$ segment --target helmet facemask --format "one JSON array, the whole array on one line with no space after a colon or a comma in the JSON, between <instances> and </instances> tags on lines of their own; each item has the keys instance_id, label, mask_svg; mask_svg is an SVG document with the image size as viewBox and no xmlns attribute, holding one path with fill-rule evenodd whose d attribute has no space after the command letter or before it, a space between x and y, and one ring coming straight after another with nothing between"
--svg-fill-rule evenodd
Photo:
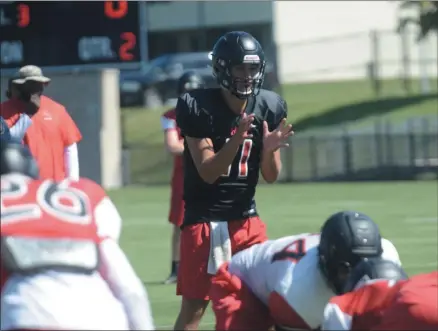
<instances>
[{"instance_id":1,"label":"helmet facemask","mask_svg":"<svg viewBox=\"0 0 438 331\"><path fill-rule=\"evenodd\" d=\"M355 254L343 254L337 250L335 246L331 246L328 251L330 253L326 256L321 249L319 252L319 266L322 273L326 279L328 284L337 295L342 294L344 287L350 273L354 267L356 265L360 262L362 258Z\"/></svg>"},{"instance_id":2,"label":"helmet facemask","mask_svg":"<svg viewBox=\"0 0 438 331\"><path fill-rule=\"evenodd\" d=\"M233 64L220 58L212 57L213 65L213 74L216 78L219 85L226 89L235 96L240 99L246 99L253 95L257 95L262 87L265 73L265 61L260 61L259 55L246 55L242 63Z\"/></svg>"}]
</instances>

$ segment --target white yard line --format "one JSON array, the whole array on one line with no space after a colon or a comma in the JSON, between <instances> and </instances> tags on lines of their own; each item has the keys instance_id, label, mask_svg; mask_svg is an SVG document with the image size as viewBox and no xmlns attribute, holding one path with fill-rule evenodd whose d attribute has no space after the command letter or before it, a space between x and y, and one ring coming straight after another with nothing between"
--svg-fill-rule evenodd
<instances>
[{"instance_id":1,"label":"white yard line","mask_svg":"<svg viewBox=\"0 0 438 331\"><path fill-rule=\"evenodd\" d=\"M410 223L419 224L424 223L437 224L438 222L438 218L435 216L431 217L429 217L407 218L404 220L406 223Z\"/></svg>"}]
</instances>

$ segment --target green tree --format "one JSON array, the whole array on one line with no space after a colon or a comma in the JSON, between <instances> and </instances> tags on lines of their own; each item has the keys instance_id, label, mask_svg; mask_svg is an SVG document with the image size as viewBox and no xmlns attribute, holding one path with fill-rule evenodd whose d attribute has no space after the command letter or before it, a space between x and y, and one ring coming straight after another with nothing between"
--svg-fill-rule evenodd
<instances>
[{"instance_id":1,"label":"green tree","mask_svg":"<svg viewBox=\"0 0 438 331\"><path fill-rule=\"evenodd\" d=\"M401 11L406 9L413 8L417 8L418 15L414 15L414 17L404 17L400 19L398 27L398 32L401 32L408 24L412 23L418 25L420 29L417 39L419 41L426 37L431 31L438 31L438 2L434 1L403 1L399 8Z\"/></svg>"}]
</instances>

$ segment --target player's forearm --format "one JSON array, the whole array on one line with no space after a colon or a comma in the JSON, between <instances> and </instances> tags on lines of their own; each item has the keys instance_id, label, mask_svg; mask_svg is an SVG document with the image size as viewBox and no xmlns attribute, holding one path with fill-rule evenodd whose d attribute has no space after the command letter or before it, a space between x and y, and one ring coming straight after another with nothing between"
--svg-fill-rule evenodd
<instances>
[{"instance_id":1,"label":"player's forearm","mask_svg":"<svg viewBox=\"0 0 438 331\"><path fill-rule=\"evenodd\" d=\"M101 266L100 270L102 277L106 280L114 295L123 305L126 314L129 322L130 330L153 330L154 328L151 310L147 294L141 282L135 273L129 262L115 241L108 239L101 243L100 248Z\"/></svg>"},{"instance_id":2,"label":"player's forearm","mask_svg":"<svg viewBox=\"0 0 438 331\"><path fill-rule=\"evenodd\" d=\"M167 144L166 147L168 152L175 156L179 156L183 154L184 150L184 145L183 141L180 141L174 144Z\"/></svg>"},{"instance_id":3,"label":"player's forearm","mask_svg":"<svg viewBox=\"0 0 438 331\"><path fill-rule=\"evenodd\" d=\"M261 165L261 172L264 179L267 183L272 183L276 181L280 173L282 166L280 155L280 150L273 152L263 152L262 156Z\"/></svg>"},{"instance_id":4,"label":"player's forearm","mask_svg":"<svg viewBox=\"0 0 438 331\"><path fill-rule=\"evenodd\" d=\"M237 136L233 136L219 151L212 156L207 159L203 161L199 169L198 168L199 174L204 181L210 184L214 183L219 177L227 172L228 168L233 161L241 143Z\"/></svg>"}]
</instances>

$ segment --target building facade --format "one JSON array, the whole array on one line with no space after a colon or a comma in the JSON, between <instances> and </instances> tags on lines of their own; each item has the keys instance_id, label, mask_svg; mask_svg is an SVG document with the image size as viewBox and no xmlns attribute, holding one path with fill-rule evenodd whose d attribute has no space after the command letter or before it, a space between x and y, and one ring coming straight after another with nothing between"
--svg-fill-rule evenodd
<instances>
[{"instance_id":1,"label":"building facade","mask_svg":"<svg viewBox=\"0 0 438 331\"><path fill-rule=\"evenodd\" d=\"M149 57L153 58L164 53L210 50L219 36L230 30L244 30L253 34L264 46L268 59L276 63L280 82L299 82L328 80L361 79L368 77L376 69L380 77L397 77L409 71L409 75L415 77L426 75L433 77L437 75L438 48L436 35L431 35L422 43L416 42L416 33L415 28L403 35L396 33L399 15L398 2L379 1L212 1L162 1L157 2L146 2Z\"/></svg>"}]
</instances>

